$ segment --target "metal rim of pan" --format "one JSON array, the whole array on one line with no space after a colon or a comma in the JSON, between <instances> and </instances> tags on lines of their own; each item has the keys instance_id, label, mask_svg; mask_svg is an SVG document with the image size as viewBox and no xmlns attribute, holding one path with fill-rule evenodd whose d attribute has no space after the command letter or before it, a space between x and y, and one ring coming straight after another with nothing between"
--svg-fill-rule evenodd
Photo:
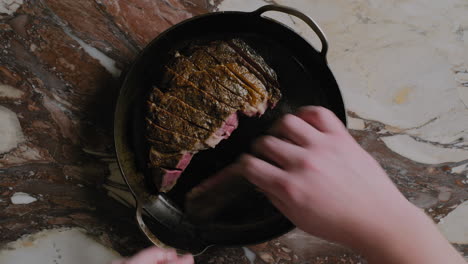
<instances>
[{"instance_id":1,"label":"metal rim of pan","mask_svg":"<svg viewBox=\"0 0 468 264\"><path fill-rule=\"evenodd\" d=\"M163 63L169 50L199 37L217 38L227 35L237 36L254 39L253 43L259 47L263 47L266 59L275 70L280 80L285 102L289 104L279 111L288 111L302 105L322 105L332 110L346 124L345 108L339 88L327 64L326 57L328 46L326 38L318 25L310 18L297 10L284 6L268 5L252 12L215 12L191 18L175 25L159 35L140 53L124 76L115 112L114 123L114 139L117 158L124 179L137 202L136 212L138 225L142 231L151 242L160 247L169 246L196 254L202 252L211 245L234 246L260 243L277 237L293 229L293 225L282 215L276 214L254 223L238 225L211 224L204 227L194 226L185 219L183 213L177 209L166 195L158 195L149 191L144 180L144 170L138 160L139 153L138 148L130 138L141 132L134 128L136 122L134 117L144 91L144 76L151 75L146 71L153 66ZM318 36L322 44L321 52L316 50L292 29L281 23L261 15L269 11L278 11L294 16L304 21ZM294 71L286 66L297 67ZM264 39L269 42L261 43Z\"/></svg>"}]
</instances>

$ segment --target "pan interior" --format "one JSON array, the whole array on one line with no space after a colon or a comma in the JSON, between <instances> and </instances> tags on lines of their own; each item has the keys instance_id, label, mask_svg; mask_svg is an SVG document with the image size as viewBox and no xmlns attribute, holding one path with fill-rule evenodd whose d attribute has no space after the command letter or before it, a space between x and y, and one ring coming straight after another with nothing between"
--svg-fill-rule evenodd
<instances>
[{"instance_id":1,"label":"pan interior","mask_svg":"<svg viewBox=\"0 0 468 264\"><path fill-rule=\"evenodd\" d=\"M292 52L270 39L266 39L255 35L244 34L228 35L224 34L220 36L212 36L190 40L181 45L181 49L186 44L196 42L201 43L214 39L220 39L232 37L240 37L264 57L267 62L278 74L280 85L283 95L277 107L268 111L261 118L251 117L241 117L239 125L230 138L221 142L216 148L203 151L196 154L188 167L183 173L176 186L166 195L183 211L185 195L192 188L203 180L234 161L243 153L249 152L252 141L263 134L272 124L276 119L286 113L292 112L300 106L305 105L327 105L326 97L321 94L319 88L314 92L314 96L308 98L306 89L314 90L318 83L318 79L314 78L314 74L306 70L299 62ZM243 201L228 208L223 216L217 221L228 224L243 224L269 217L277 212L261 194L256 196L246 197ZM134 125L139 130L135 134L135 143L144 151L138 151L141 165L141 169L145 169L144 165L148 162L146 154L147 152L144 138L140 135L144 134L142 121ZM146 89L151 90L151 83L159 84L162 71L154 69L154 72L147 75L152 77L147 80ZM140 119L144 114L144 107L135 112L134 120ZM160 61L163 66L168 61ZM173 48L167 52L172 53Z\"/></svg>"},{"instance_id":2,"label":"pan interior","mask_svg":"<svg viewBox=\"0 0 468 264\"><path fill-rule=\"evenodd\" d=\"M252 141L267 130L277 118L287 113L294 112L298 107L306 105L322 105L332 110L345 122L343 103L336 83L324 60L319 53L300 37L287 28L273 21L243 13L235 13L213 14L180 24L154 40L143 52L130 71L125 84L132 95L131 104L127 107L131 114L129 119L130 148L135 155L136 169L148 176L147 166L148 162L147 158L148 148L144 136L145 99L153 83L159 84L164 67L170 59L171 52L184 47L190 44L237 37L242 39L258 52L277 73L283 97L275 109L269 111L260 118L241 118L239 126L229 139L223 141L215 148L198 153L184 172L175 188L166 195L176 207L183 211L185 194L197 184L217 171L236 160L241 153L248 152ZM222 217L200 229L200 234L207 243L236 244L255 243L270 239L287 231L292 227L262 195L258 194L244 199L238 203L226 209ZM147 181L147 192L154 192L150 182ZM252 230L251 234L238 234L239 232Z\"/></svg>"}]
</instances>

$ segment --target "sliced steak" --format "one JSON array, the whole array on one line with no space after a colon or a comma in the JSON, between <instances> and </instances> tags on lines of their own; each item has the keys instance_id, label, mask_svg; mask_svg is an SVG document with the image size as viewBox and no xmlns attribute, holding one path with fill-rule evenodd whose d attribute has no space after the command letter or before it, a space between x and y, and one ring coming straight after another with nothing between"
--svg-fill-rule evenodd
<instances>
[{"instance_id":1,"label":"sliced steak","mask_svg":"<svg viewBox=\"0 0 468 264\"><path fill-rule=\"evenodd\" d=\"M262 115L266 111L267 105L267 98L261 97L254 91L250 88L245 85L233 74L223 65L217 65L207 70L214 80L221 84L225 87L230 87L231 91L237 94L242 97L244 102L246 103L243 111L249 116Z\"/></svg>"},{"instance_id":2,"label":"sliced steak","mask_svg":"<svg viewBox=\"0 0 468 264\"><path fill-rule=\"evenodd\" d=\"M159 87L154 86L147 100L146 131L149 147L148 160L152 175L152 179L159 191L165 192L170 190L174 185L195 154L206 149L215 147L221 140L228 138L237 127L239 122L238 115L255 116L262 115L268 107L273 107L277 102L279 92L276 79L262 59L251 50L233 40L230 44L218 41L212 42L202 46L193 46L184 50L183 54L177 51L174 57L166 66ZM246 58L251 52L254 56L250 59ZM237 49L231 46L236 45Z\"/></svg>"},{"instance_id":3,"label":"sliced steak","mask_svg":"<svg viewBox=\"0 0 468 264\"><path fill-rule=\"evenodd\" d=\"M263 95L258 93L246 85L239 79L228 69L223 65L218 62L205 51L202 49L195 49L192 54L188 57L190 61L194 63L200 70L207 70L210 75L219 83L227 89L232 92L240 96L245 98L249 101L253 100L258 97L262 97Z\"/></svg>"},{"instance_id":4,"label":"sliced steak","mask_svg":"<svg viewBox=\"0 0 468 264\"><path fill-rule=\"evenodd\" d=\"M176 142L177 146L169 145L171 144L152 140L149 140L150 145L149 162L149 167L151 170L152 180L160 192L167 192L173 187L183 171L188 165L194 155L199 151L209 148L213 143L208 140L203 145L201 142L190 139L184 144L180 144L180 139L185 137L175 134L172 136L179 142ZM238 118L236 112L226 119L226 121L222 124L224 125L214 132L221 138L228 138L238 125ZM189 146L193 143L193 147Z\"/></svg>"},{"instance_id":5,"label":"sliced steak","mask_svg":"<svg viewBox=\"0 0 468 264\"><path fill-rule=\"evenodd\" d=\"M219 101L229 106L237 109L245 104L245 103L240 96L228 90L223 86L210 77L208 72L204 70L200 70L196 69L195 65L185 57L180 56L174 59L179 62L176 70L169 67L168 73L173 75L168 77L173 80L173 83L177 86L182 86L189 82L193 84L197 88L209 94L215 98Z\"/></svg>"},{"instance_id":6,"label":"sliced steak","mask_svg":"<svg viewBox=\"0 0 468 264\"><path fill-rule=\"evenodd\" d=\"M202 150L207 148L207 145L200 140L177 133L174 132L161 127L155 124L149 118L145 118L147 134L146 132L147 139L151 141L160 142L179 147L182 149Z\"/></svg>"},{"instance_id":7,"label":"sliced steak","mask_svg":"<svg viewBox=\"0 0 468 264\"><path fill-rule=\"evenodd\" d=\"M150 103L163 109L175 115L177 115L183 119L199 127L201 127L210 131L214 131L223 123L222 119L212 118L203 112L197 109L192 107L179 99L173 96L168 93L164 93L155 86L151 95L150 96Z\"/></svg>"},{"instance_id":8,"label":"sliced steak","mask_svg":"<svg viewBox=\"0 0 468 264\"><path fill-rule=\"evenodd\" d=\"M255 65L246 60L234 49L225 42L221 41L215 41L209 46L201 47L219 62L225 65L240 79L257 91L263 93L267 92L269 97L270 104L275 105L280 98L281 94L279 89L277 80L269 81L277 77L275 76L269 76L269 78L265 78L264 74L261 73Z\"/></svg>"},{"instance_id":9,"label":"sliced steak","mask_svg":"<svg viewBox=\"0 0 468 264\"><path fill-rule=\"evenodd\" d=\"M200 139L204 139L210 135L210 131L193 125L179 116L169 112L149 101L148 102L148 116L152 121L155 124L168 130L176 132L193 138Z\"/></svg>"},{"instance_id":10,"label":"sliced steak","mask_svg":"<svg viewBox=\"0 0 468 264\"><path fill-rule=\"evenodd\" d=\"M243 40L239 39L233 39L225 42L234 49L240 55L254 67L270 82L276 87L279 88L279 84L277 76L273 69L265 62L263 58L259 55L248 45Z\"/></svg>"},{"instance_id":11,"label":"sliced steak","mask_svg":"<svg viewBox=\"0 0 468 264\"><path fill-rule=\"evenodd\" d=\"M194 154L189 152L183 151L176 153L162 153L154 147L150 147L150 154L149 159L150 163L150 167L158 167L175 170L184 170L188 165L190 161Z\"/></svg>"},{"instance_id":12,"label":"sliced steak","mask_svg":"<svg viewBox=\"0 0 468 264\"><path fill-rule=\"evenodd\" d=\"M265 93L259 93L251 88L234 74L230 69L225 66L220 64L202 49L194 49L188 58L183 55L178 55L170 66L165 78L167 80L172 80L172 83L178 86L188 81L198 88L207 92L221 102L233 107L237 108L249 116L259 115L263 114L266 108L266 98ZM261 104L257 101L265 101Z\"/></svg>"},{"instance_id":13,"label":"sliced steak","mask_svg":"<svg viewBox=\"0 0 468 264\"><path fill-rule=\"evenodd\" d=\"M237 111L237 109L228 105L224 104L208 93L202 90L197 88L192 82L185 80L181 78L174 79L174 85L166 89L166 93L179 99L189 105L201 111L214 118L223 119L233 113ZM168 71L172 71L169 68Z\"/></svg>"},{"instance_id":14,"label":"sliced steak","mask_svg":"<svg viewBox=\"0 0 468 264\"><path fill-rule=\"evenodd\" d=\"M148 102L148 109L149 107L148 115L152 122L157 125L164 128L181 134L190 137L197 139L204 143L208 146L213 147L217 145L221 140L225 139L226 136L215 127L211 130L209 130L193 125L179 116L169 112L155 105L154 103Z\"/></svg>"},{"instance_id":15,"label":"sliced steak","mask_svg":"<svg viewBox=\"0 0 468 264\"><path fill-rule=\"evenodd\" d=\"M152 176L152 180L155 185L158 189L159 192L167 192L171 190L177 182L178 178L179 178L183 171L181 170L172 170L159 167L150 167L151 174Z\"/></svg>"}]
</instances>

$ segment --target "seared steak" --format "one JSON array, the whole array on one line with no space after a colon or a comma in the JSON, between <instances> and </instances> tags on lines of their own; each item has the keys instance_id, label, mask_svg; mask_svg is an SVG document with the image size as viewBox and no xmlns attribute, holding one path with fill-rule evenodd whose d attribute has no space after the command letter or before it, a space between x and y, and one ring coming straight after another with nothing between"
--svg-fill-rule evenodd
<instances>
[{"instance_id":1,"label":"seared steak","mask_svg":"<svg viewBox=\"0 0 468 264\"><path fill-rule=\"evenodd\" d=\"M189 83L195 87L209 94L219 101L229 106L237 109L238 108L245 104L244 103L241 97L227 90L220 84L213 79L211 77L208 72L204 70L200 71L196 69L194 64L185 57L181 56L176 58L176 61L181 63L179 63L178 70L182 73L178 74L174 68L174 70L169 68L168 72L178 87L179 86L183 86Z\"/></svg>"},{"instance_id":2,"label":"seared steak","mask_svg":"<svg viewBox=\"0 0 468 264\"><path fill-rule=\"evenodd\" d=\"M239 96L244 98L244 102L246 102L254 109L258 108L258 114L262 114L266 109L265 105L266 101L266 97L264 93L258 92L254 90L247 85L234 74L224 65L219 63L206 52L201 49L195 49L194 53L188 58L200 69L204 69L208 72L210 76L225 88L235 94Z\"/></svg>"},{"instance_id":3,"label":"seared steak","mask_svg":"<svg viewBox=\"0 0 468 264\"><path fill-rule=\"evenodd\" d=\"M262 91L266 89L272 99L271 101L278 101L280 96L279 90L277 89L278 85L274 71L271 73L266 72L262 74L261 66L261 61L255 62L254 57L250 58L251 62L247 61L243 56L248 56L239 54L235 49L231 47L228 43L219 41L220 42L214 42L212 46L204 47L210 55L214 57L219 62L224 64L242 80L258 91ZM241 46L238 50L241 51Z\"/></svg>"},{"instance_id":4,"label":"seared steak","mask_svg":"<svg viewBox=\"0 0 468 264\"><path fill-rule=\"evenodd\" d=\"M149 167L152 173L152 179L160 192L167 192L172 188L192 158L197 152L214 147L222 140L228 138L238 125L238 115L255 116L260 116L270 107L274 107L281 96L277 79L274 72L258 54L241 40L236 39L228 41L214 41L204 45L194 45L183 50L175 52L174 58L166 65L162 80L158 86L154 86L147 100L146 135L149 147Z\"/></svg>"},{"instance_id":5,"label":"seared steak","mask_svg":"<svg viewBox=\"0 0 468 264\"><path fill-rule=\"evenodd\" d=\"M229 115L237 109L227 105L226 105L217 100L214 96L202 90L197 88L194 84L189 81L178 79L174 79L174 82L176 82L172 88L168 88L166 92L173 96L178 98L182 101L195 108L213 117L213 118L224 119L222 118Z\"/></svg>"}]
</instances>

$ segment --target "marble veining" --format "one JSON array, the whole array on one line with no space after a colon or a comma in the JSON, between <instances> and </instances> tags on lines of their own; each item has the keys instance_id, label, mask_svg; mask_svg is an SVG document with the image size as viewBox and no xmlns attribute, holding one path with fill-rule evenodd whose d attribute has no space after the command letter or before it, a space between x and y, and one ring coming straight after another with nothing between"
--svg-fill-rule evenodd
<instances>
[{"instance_id":1,"label":"marble veining","mask_svg":"<svg viewBox=\"0 0 468 264\"><path fill-rule=\"evenodd\" d=\"M358 130L364 130L365 128L365 121L359 118L349 117L348 115L347 120L348 123L347 126L349 129Z\"/></svg>"},{"instance_id":2,"label":"marble veining","mask_svg":"<svg viewBox=\"0 0 468 264\"><path fill-rule=\"evenodd\" d=\"M120 257L118 253L98 243L91 238L87 236L84 230L76 228L74 229L60 229L46 230L30 236L26 236L14 242L7 245L4 249L0 251L0 263L16 263L57 264L61 263L74 264L80 264L84 263L93 264L104 264Z\"/></svg>"},{"instance_id":3,"label":"marble veining","mask_svg":"<svg viewBox=\"0 0 468 264\"><path fill-rule=\"evenodd\" d=\"M444 2L443 8L440 2L410 1L385 1L381 0L344 2L335 1L279 0L274 3L296 7L316 20L327 34L330 46L329 61L343 92L346 106L359 117L368 120L376 120L412 136L425 140L427 144L444 144L447 151L456 143L468 144L468 110L463 100L466 88L465 75L468 59L464 32L468 25L465 14L468 8L463 0L453 0ZM305 24L292 17L273 13L268 15L292 27L315 46L320 47L314 34ZM242 6L242 10L253 10L268 1L232 1L226 0L219 6L219 10L232 10ZM417 156L405 156L411 159L418 160Z\"/></svg>"},{"instance_id":4,"label":"marble veining","mask_svg":"<svg viewBox=\"0 0 468 264\"><path fill-rule=\"evenodd\" d=\"M15 192L11 197L10 199L12 204L29 204L34 202L37 201L37 198L33 197L30 195L26 193L22 192Z\"/></svg>"},{"instance_id":5,"label":"marble veining","mask_svg":"<svg viewBox=\"0 0 468 264\"><path fill-rule=\"evenodd\" d=\"M467 35L468 21L466 14L468 6L464 0L454 0L439 2L431 2L415 0L391 1L378 0L349 2L321 0L310 1L304 0L246 1L225 0L218 6L219 10L238 10L251 11L267 3L273 3L294 7L312 17L322 28L328 37L330 47L328 57L329 64L340 86L349 115L348 127L354 131L361 144L375 156L402 189L411 186L419 189L407 175L408 169L389 169L404 164L414 164L411 175L422 175L427 168L430 176L439 168L454 173L443 176L461 188L459 197L452 187L435 184L427 190L414 191L406 196L415 204L430 214L438 221L459 205L458 212L454 211L445 223L441 229L451 242L464 244L463 239L452 239L454 233L463 234L464 229L457 221L468 223L468 217L460 212L464 207L459 204L467 199L468 129L467 87L468 49ZM306 24L292 16L272 12L264 14L289 26L308 40L316 49L320 50L320 42ZM307 242L291 245L295 252L310 251L320 247L321 243L309 245L309 250L302 248ZM365 141L359 136L364 132L375 135L375 140ZM394 164L390 152L395 153L398 161ZM386 148L391 151L383 155L381 148ZM443 214L439 208L446 208ZM340 251L335 247L334 252ZM455 204L450 206L441 204Z\"/></svg>"},{"instance_id":6,"label":"marble veining","mask_svg":"<svg viewBox=\"0 0 468 264\"><path fill-rule=\"evenodd\" d=\"M429 164L437 164L451 162L458 162L467 160L468 154L468 150L457 148L447 148L427 143L423 141L418 141L417 138L412 137L409 135L402 134L386 137L382 137L382 141L392 150L401 155L407 157L412 157L412 160L422 163Z\"/></svg>"},{"instance_id":7,"label":"marble veining","mask_svg":"<svg viewBox=\"0 0 468 264\"><path fill-rule=\"evenodd\" d=\"M246 247L243 247L244 253L247 258L250 262L252 264L254 264L256 259L256 254Z\"/></svg>"},{"instance_id":8,"label":"marble veining","mask_svg":"<svg viewBox=\"0 0 468 264\"><path fill-rule=\"evenodd\" d=\"M4 97L12 99L20 99L23 95L24 94L22 91L15 88L9 85L4 84L0 84L0 97Z\"/></svg>"},{"instance_id":9,"label":"marble veining","mask_svg":"<svg viewBox=\"0 0 468 264\"><path fill-rule=\"evenodd\" d=\"M25 140L23 135L21 126L17 117L16 113L5 107L1 106L0 107L0 154L8 152L16 147Z\"/></svg>"},{"instance_id":10,"label":"marble veining","mask_svg":"<svg viewBox=\"0 0 468 264\"><path fill-rule=\"evenodd\" d=\"M69 29L65 28L64 27L64 32L70 37L80 44L79 45L90 55L90 56L99 61L100 64L111 74L115 77L119 77L120 76L121 70L117 68L116 63L115 61L97 49L84 42L84 41L80 39L72 33Z\"/></svg>"},{"instance_id":11,"label":"marble veining","mask_svg":"<svg viewBox=\"0 0 468 264\"><path fill-rule=\"evenodd\" d=\"M466 174L467 176L467 180L468 178L468 162L457 166L452 167L451 171L454 173L461 174Z\"/></svg>"},{"instance_id":12,"label":"marble veining","mask_svg":"<svg viewBox=\"0 0 468 264\"><path fill-rule=\"evenodd\" d=\"M439 228L446 236L452 243L464 244L468 244L468 201L461 204L445 217L441 219L438 225Z\"/></svg>"},{"instance_id":13,"label":"marble veining","mask_svg":"<svg viewBox=\"0 0 468 264\"><path fill-rule=\"evenodd\" d=\"M0 3L0 14L2 13L10 15L14 13L23 3L23 0L1 0Z\"/></svg>"},{"instance_id":14,"label":"marble veining","mask_svg":"<svg viewBox=\"0 0 468 264\"><path fill-rule=\"evenodd\" d=\"M134 218L134 200L124 183L115 159L112 136L112 118L119 85L118 75L148 42L170 26L192 16L216 10L252 11L265 4L280 4L295 7L315 19L327 34L330 46L328 62L341 88L348 112L350 131L359 143L376 158L408 199L434 219L441 230L460 252L468 256L466 233L468 188L468 15L468 3L464 0L431 1L417 0L357 0L344 2L337 0L168 0L163 1L127 0L0 0L0 219L0 243L5 249L0 252L0 262L28 263L32 259L46 263L103 263L115 257L132 254L149 244L137 228ZM211 249L197 259L197 263L243 264L288 263L366 263L361 257L348 249L310 236L299 230L268 242L243 248ZM294 17L276 12L264 14L289 26L320 50L320 42L306 24ZM95 256L89 259L73 250L87 245ZM66 253L59 258L56 249Z\"/></svg>"}]
</instances>

